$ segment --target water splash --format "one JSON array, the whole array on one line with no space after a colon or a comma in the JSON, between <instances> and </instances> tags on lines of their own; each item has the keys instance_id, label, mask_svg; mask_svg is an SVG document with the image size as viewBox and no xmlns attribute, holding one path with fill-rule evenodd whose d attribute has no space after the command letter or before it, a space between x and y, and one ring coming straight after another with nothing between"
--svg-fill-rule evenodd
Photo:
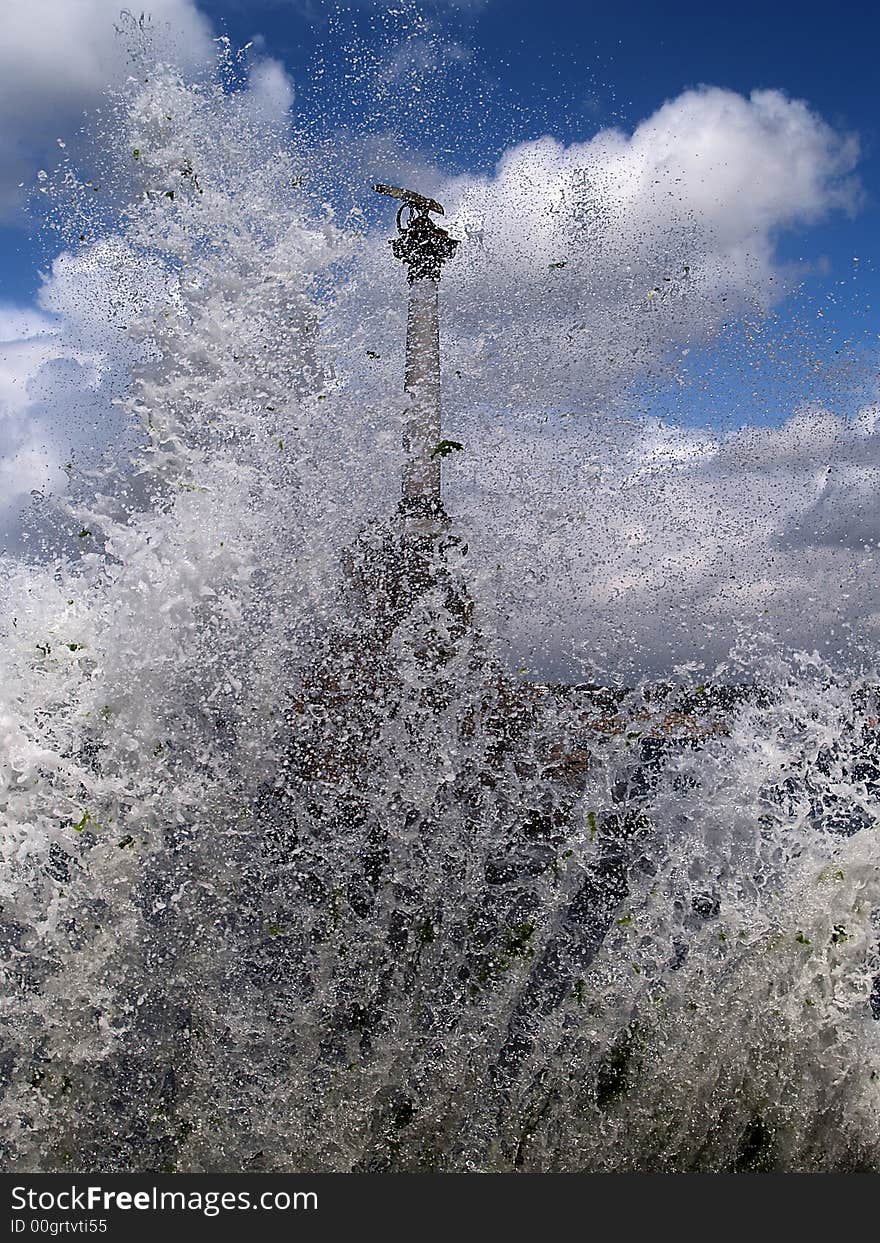
<instances>
[{"instance_id":1,"label":"water splash","mask_svg":"<svg viewBox=\"0 0 880 1243\"><path fill-rule=\"evenodd\" d=\"M365 241L309 191L310 148L296 151L231 81L191 84L160 65L135 74L115 111L105 176L120 207L84 228L81 215L65 216L104 271L113 256L138 355L123 407L136 444L79 476L39 532L40 555L4 560L3 730L4 1156L8 1169L177 1170L854 1170L878 1166L876 991L877 706L870 676L853 683L813 658L736 650L718 678L616 692L539 686L509 672L495 628L492 581L454 527L426 533L393 516L405 403L394 394L371 407L342 362L350 350L333 303ZM68 169L61 184L83 213L89 188Z\"/></svg>"}]
</instances>

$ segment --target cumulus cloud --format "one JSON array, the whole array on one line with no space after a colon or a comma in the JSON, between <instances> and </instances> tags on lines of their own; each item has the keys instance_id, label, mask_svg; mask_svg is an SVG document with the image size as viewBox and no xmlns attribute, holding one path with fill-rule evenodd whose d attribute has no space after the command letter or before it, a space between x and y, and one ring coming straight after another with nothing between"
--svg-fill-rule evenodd
<instances>
[{"instance_id":1,"label":"cumulus cloud","mask_svg":"<svg viewBox=\"0 0 880 1243\"><path fill-rule=\"evenodd\" d=\"M786 228L808 224L833 211L854 211L859 202L857 138L836 132L804 104L770 89L745 96L717 88L701 88L672 99L629 134L607 129L586 142L567 146L549 136L510 148L490 176L443 177L423 164L391 158L388 174L380 176L382 145L374 143L365 162L380 180L396 179L439 198L446 205L449 231L462 242L443 279L445 347L449 370L459 378L450 391L450 414L482 404L508 409L588 411L617 408L630 385L646 378L674 383L687 352L710 344L745 316L761 318L784 298L796 276L777 259L777 240ZM357 367L364 354L359 325L370 323L372 351L392 355L401 334L402 279L386 247L390 219L367 249L339 311L349 317Z\"/></svg>"},{"instance_id":2,"label":"cumulus cloud","mask_svg":"<svg viewBox=\"0 0 880 1243\"><path fill-rule=\"evenodd\" d=\"M137 349L125 332L129 316L159 296L156 274L134 266L130 254L117 239L107 239L73 255L65 252L56 258L41 288L38 307L0 306L0 532L7 543L18 538L20 513L30 497L65 490L72 463L78 468L91 462L125 431L112 400L121 392Z\"/></svg>"},{"instance_id":3,"label":"cumulus cloud","mask_svg":"<svg viewBox=\"0 0 880 1243\"><path fill-rule=\"evenodd\" d=\"M829 420L825 429L822 459L806 463L814 470L815 498L806 510L791 521L781 535L781 546L794 549L811 545L868 552L880 549L880 406L872 405L863 409L854 421Z\"/></svg>"},{"instance_id":4,"label":"cumulus cloud","mask_svg":"<svg viewBox=\"0 0 880 1243\"><path fill-rule=\"evenodd\" d=\"M776 239L785 227L811 222L836 209L852 210L860 195L853 173L858 154L857 140L837 133L803 104L775 91L759 91L746 98L724 89L691 90L666 104L628 135L616 130L599 132L590 142L565 146L549 136L507 151L490 178L454 178L443 188L453 230L463 241L459 263L450 265L446 293L456 327L463 329L460 352L464 361L475 340L492 341L492 367L502 366L512 399L530 404L608 402L636 375L667 364L671 347L710 342L726 324L744 311L764 312L785 294L788 275L775 258ZM533 382L537 354L542 377L539 393Z\"/></svg>"},{"instance_id":5,"label":"cumulus cloud","mask_svg":"<svg viewBox=\"0 0 880 1243\"><path fill-rule=\"evenodd\" d=\"M253 116L257 119L274 121L282 118L292 105L294 97L293 85L283 65L276 59L267 57L256 64L250 74L249 81L248 102Z\"/></svg>"},{"instance_id":6,"label":"cumulus cloud","mask_svg":"<svg viewBox=\"0 0 880 1243\"><path fill-rule=\"evenodd\" d=\"M0 307L0 522L19 505L22 497L45 481L55 451L40 445L26 411L30 405L29 383L39 368L57 356L57 345L53 338L54 325L50 319L31 308L19 308L8 304Z\"/></svg>"},{"instance_id":7,"label":"cumulus cloud","mask_svg":"<svg viewBox=\"0 0 880 1243\"><path fill-rule=\"evenodd\" d=\"M537 423L535 419L467 428L475 451L460 455L448 470L449 503L468 531L472 557L495 582L515 660L548 677L589 675L591 666L632 679L644 671L662 675L681 662L698 661L709 669L725 657L742 632L768 634L780 644L820 650L833 660L851 655L851 641L880 638L880 439L866 429L874 411L850 421L821 410L797 414L777 428L746 428L727 435L667 426L657 420L587 419Z\"/></svg>"}]
</instances>

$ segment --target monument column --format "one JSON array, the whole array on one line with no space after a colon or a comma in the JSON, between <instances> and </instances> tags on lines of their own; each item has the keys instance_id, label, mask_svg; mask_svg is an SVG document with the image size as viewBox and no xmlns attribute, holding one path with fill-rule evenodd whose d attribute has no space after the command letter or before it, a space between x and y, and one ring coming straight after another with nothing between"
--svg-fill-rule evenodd
<instances>
[{"instance_id":1,"label":"monument column","mask_svg":"<svg viewBox=\"0 0 880 1243\"><path fill-rule=\"evenodd\" d=\"M393 254L407 266L409 290L404 387L411 400L404 432L405 463L400 508L405 515L431 517L442 516L441 483L441 409L438 288L443 263L453 256L459 243L433 221L430 213L445 214L442 205L413 192L390 186L376 185L375 190L403 200L397 215L398 235L391 243Z\"/></svg>"},{"instance_id":2,"label":"monument column","mask_svg":"<svg viewBox=\"0 0 880 1243\"><path fill-rule=\"evenodd\" d=\"M407 455L402 482L402 503L405 508L441 509L441 459L439 454L432 455L441 439L441 407L438 281L424 276L412 282L409 290L404 389L412 400L404 430L404 448Z\"/></svg>"}]
</instances>

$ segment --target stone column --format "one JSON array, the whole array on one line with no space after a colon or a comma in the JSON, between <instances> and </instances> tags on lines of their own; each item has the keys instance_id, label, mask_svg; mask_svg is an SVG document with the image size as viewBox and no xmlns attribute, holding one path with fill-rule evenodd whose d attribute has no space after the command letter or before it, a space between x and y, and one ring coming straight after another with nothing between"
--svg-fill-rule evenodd
<instances>
[{"instance_id":1,"label":"stone column","mask_svg":"<svg viewBox=\"0 0 880 1243\"><path fill-rule=\"evenodd\" d=\"M441 402L438 287L443 263L454 255L458 242L430 219L429 210L443 210L437 203L428 208L420 205L433 201L417 199L415 211L406 227L399 224L399 235L391 242L393 254L407 266L409 291L405 376L404 385L411 402L404 433L404 447L407 455L402 486L401 510L405 514L430 518L442 516L440 455L436 453L441 437Z\"/></svg>"},{"instance_id":2,"label":"stone column","mask_svg":"<svg viewBox=\"0 0 880 1243\"><path fill-rule=\"evenodd\" d=\"M404 386L411 402L404 430L404 447L407 457L403 472L402 502L405 509L440 513L441 507L441 459L439 455L432 456L441 439L441 406L438 281L429 277L422 277L412 282L409 290L405 376Z\"/></svg>"}]
</instances>

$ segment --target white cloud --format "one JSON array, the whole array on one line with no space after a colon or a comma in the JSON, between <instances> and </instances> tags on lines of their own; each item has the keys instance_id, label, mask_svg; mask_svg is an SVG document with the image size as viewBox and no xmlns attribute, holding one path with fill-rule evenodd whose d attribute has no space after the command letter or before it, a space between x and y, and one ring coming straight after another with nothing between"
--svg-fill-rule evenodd
<instances>
[{"instance_id":1,"label":"white cloud","mask_svg":"<svg viewBox=\"0 0 880 1243\"><path fill-rule=\"evenodd\" d=\"M510 617L509 629L517 659L550 676L583 671L582 660L634 677L639 671L662 672L685 660L701 660L711 668L735 643L741 626L795 647L819 648L832 657L853 637L880 638L880 437L864 432L869 411L850 422L820 410L796 415L777 428L746 428L729 435L670 428L656 422L592 419L538 425L532 420L494 430L473 426L467 430L474 450L449 466L450 506L467 527L473 561L492 577Z\"/></svg>"},{"instance_id":2,"label":"white cloud","mask_svg":"<svg viewBox=\"0 0 880 1243\"><path fill-rule=\"evenodd\" d=\"M0 527L6 539L17 538L19 514L33 492L64 491L68 479L64 467L74 458L79 466L92 460L123 432L121 421L111 402L124 381L126 367L136 350L125 332L125 322L138 306L156 295L156 280L142 265L136 270L121 242L109 238L74 255L64 253L56 258L39 294L39 307L0 306Z\"/></svg>"},{"instance_id":3,"label":"white cloud","mask_svg":"<svg viewBox=\"0 0 880 1243\"><path fill-rule=\"evenodd\" d=\"M275 59L267 57L256 64L249 75L249 88L247 96L252 115L259 120L281 120L292 105L294 97L293 84L281 63Z\"/></svg>"},{"instance_id":4,"label":"white cloud","mask_svg":"<svg viewBox=\"0 0 880 1243\"><path fill-rule=\"evenodd\" d=\"M0 375L0 408L17 408L26 402L28 381L33 371L33 359L38 358L44 360L55 355L57 347L54 337L56 326L52 319L35 308L5 304L0 307L0 340L3 346Z\"/></svg>"},{"instance_id":5,"label":"white cloud","mask_svg":"<svg viewBox=\"0 0 880 1243\"><path fill-rule=\"evenodd\" d=\"M5 304L0 309L0 466L3 482L0 491L0 512L38 484L45 473L45 462L39 467L38 447L33 438L26 412L31 403L31 384L41 368L59 356L55 322L35 309Z\"/></svg>"},{"instance_id":6,"label":"white cloud","mask_svg":"<svg viewBox=\"0 0 880 1243\"><path fill-rule=\"evenodd\" d=\"M852 176L858 153L856 139L837 134L805 106L776 91L759 91L746 98L722 89L690 91L667 103L629 135L605 130L588 142L566 146L547 136L505 152L492 177L451 179L443 189L452 233L465 240L445 282L450 336L463 329L460 353L467 371L473 358L473 341L482 339L486 362L506 376L507 401L533 404L574 403L582 408L613 399L630 379L666 363L671 346L707 342L743 310L763 311L783 297L788 281L774 254L778 233L791 225L808 223L835 209L853 209L860 191Z\"/></svg>"},{"instance_id":7,"label":"white cloud","mask_svg":"<svg viewBox=\"0 0 880 1243\"><path fill-rule=\"evenodd\" d=\"M583 274L649 257L668 239L671 225L721 256L732 256L759 240L766 248L775 229L816 219L834 207L852 207L858 190L850 175L859 155L856 138L838 134L803 103L774 90L754 91L748 99L729 90L708 87L686 92L664 105L629 136L618 130L603 130L588 142L566 146L549 137L518 145L504 153L492 178L456 178L447 185L455 219L479 216L489 222L486 239L499 283L539 261L567 258Z\"/></svg>"},{"instance_id":8,"label":"white cloud","mask_svg":"<svg viewBox=\"0 0 880 1243\"><path fill-rule=\"evenodd\" d=\"M383 144L373 141L361 164L381 181L394 179L438 197L447 208L446 226L462 243L443 276L442 291L447 367L461 379L449 388L449 415L481 405L508 410L606 410L618 408L631 383L648 377L675 382L684 351L710 344L745 315L760 318L789 292L795 276L775 256L780 232L858 205L857 139L836 132L803 104L775 91L758 91L747 97L716 88L701 88L671 100L629 134L606 129L587 142L567 146L548 136L509 149L490 176L437 177L437 171L390 154L382 176ZM370 349L392 358L402 336L402 279L385 242L393 222L390 211L339 306L355 348L353 370L363 358L361 325L370 324Z\"/></svg>"},{"instance_id":9,"label":"white cloud","mask_svg":"<svg viewBox=\"0 0 880 1243\"><path fill-rule=\"evenodd\" d=\"M51 333L56 327L55 321L35 307L25 307L7 302L0 302L0 338L7 342L17 342Z\"/></svg>"}]
</instances>

